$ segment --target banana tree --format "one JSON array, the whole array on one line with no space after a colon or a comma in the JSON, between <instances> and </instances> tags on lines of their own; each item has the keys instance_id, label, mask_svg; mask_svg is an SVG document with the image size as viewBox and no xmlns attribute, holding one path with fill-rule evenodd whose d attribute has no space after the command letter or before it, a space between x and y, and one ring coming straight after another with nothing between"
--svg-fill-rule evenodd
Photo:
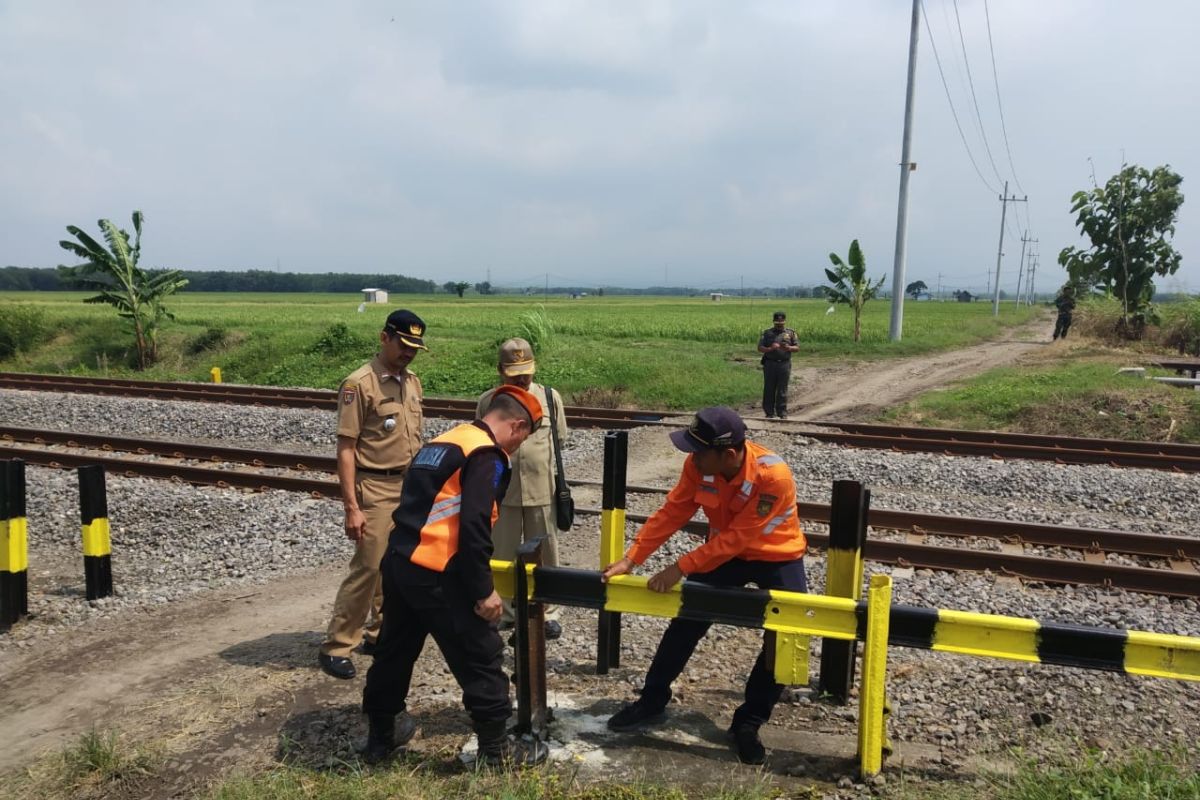
<instances>
[{"instance_id":1,"label":"banana tree","mask_svg":"<svg viewBox=\"0 0 1200 800\"><path fill-rule=\"evenodd\" d=\"M62 268L75 285L99 293L82 301L91 304L107 304L113 306L121 317L129 321L133 329L139 369L145 369L157 359L158 331L163 319L175 319L163 304L165 298L187 285L187 281L178 270L145 271L139 265L143 213L135 210L131 216L136 237L131 245L128 233L106 218L98 221L107 248L77 226L69 225L66 229L77 241L61 240L60 246L85 261L79 265Z\"/></svg>"},{"instance_id":2,"label":"banana tree","mask_svg":"<svg viewBox=\"0 0 1200 800\"><path fill-rule=\"evenodd\" d=\"M843 303L852 307L854 315L854 325L853 338L855 342L860 341L862 309L866 302L875 297L882 286L886 276L880 278L878 282L872 283L866 273L865 260L857 239L852 241L846 263L835 252L828 255L835 269L824 269L831 286L822 287L831 303Z\"/></svg>"}]
</instances>

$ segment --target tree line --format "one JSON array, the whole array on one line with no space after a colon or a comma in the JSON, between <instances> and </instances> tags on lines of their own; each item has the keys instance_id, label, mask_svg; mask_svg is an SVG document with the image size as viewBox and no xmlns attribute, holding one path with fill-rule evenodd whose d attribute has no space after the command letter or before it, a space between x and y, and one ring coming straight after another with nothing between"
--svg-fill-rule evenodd
<instances>
[{"instance_id":1,"label":"tree line","mask_svg":"<svg viewBox=\"0 0 1200 800\"><path fill-rule=\"evenodd\" d=\"M222 271L202 271L182 270L178 273L189 282L184 291L205 292L241 292L358 293L362 288L374 287L397 293L434 293L439 289L434 282L395 274L391 275L352 273L311 273L275 272L264 270ZM62 268L36 268L8 266L0 269L0 291L67 291L81 288L68 271ZM147 269L148 275L169 270Z\"/></svg>"}]
</instances>

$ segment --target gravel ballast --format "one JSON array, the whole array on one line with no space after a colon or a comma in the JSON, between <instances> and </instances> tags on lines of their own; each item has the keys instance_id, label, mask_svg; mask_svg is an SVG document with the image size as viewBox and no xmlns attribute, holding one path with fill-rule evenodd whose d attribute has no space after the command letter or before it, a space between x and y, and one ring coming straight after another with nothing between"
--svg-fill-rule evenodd
<instances>
[{"instance_id":1,"label":"gravel ballast","mask_svg":"<svg viewBox=\"0 0 1200 800\"><path fill-rule=\"evenodd\" d=\"M253 493L114 476L108 478L116 598L90 603L84 601L77 494L74 472L29 467L31 617L0 637L0 652L28 646L94 619L136 613L138 609L181 601L216 587L264 582L298 571L348 561L352 547L342 535L339 504L276 491ZM1078 740L1101 748L1200 743L1200 687L1193 684L891 648L889 664L893 738L943 747L950 765L971 754L994 752L1040 740ZM845 449L775 432L761 437L793 466L801 500L828 503L831 481L848 477L870 485L873 507L1196 537L1200 476L1152 471ZM0 424L330 454L334 445L332 412L0 390ZM895 582L895 603L1029 617L1050 621L1200 636L1200 606L1192 599L1173 599L1102 588L1024 585L985 574L920 571ZM759 632L716 626L701 645L678 685L679 707L703 703L726 723L758 647ZM625 616L622 668L596 689L617 700L633 696L666 620ZM791 689L771 725L794 730L853 731L857 704L839 708L818 701L808 689ZM550 669L570 681L595 658L594 612L563 608L566 633L547 652ZM595 479L601 474L602 436L597 431L572 431L564 456L570 476ZM595 568L598 521L581 516L574 531L563 538L564 563ZM677 534L639 572L649 574L695 546L699 540ZM823 558L807 558L810 591L824 590ZM652 512L660 497L629 494L629 511ZM428 418L425 435L434 436L457 422ZM892 573L887 566L868 563L868 573Z\"/></svg>"}]
</instances>

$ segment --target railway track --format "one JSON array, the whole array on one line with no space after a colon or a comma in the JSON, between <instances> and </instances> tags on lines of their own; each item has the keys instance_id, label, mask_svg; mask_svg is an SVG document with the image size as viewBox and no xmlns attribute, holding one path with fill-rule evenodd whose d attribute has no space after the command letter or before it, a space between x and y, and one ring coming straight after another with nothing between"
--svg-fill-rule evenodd
<instances>
[{"instance_id":1,"label":"railway track","mask_svg":"<svg viewBox=\"0 0 1200 800\"><path fill-rule=\"evenodd\" d=\"M906 540L869 539L865 553L869 560L902 566L947 570L992 571L1034 581L1099 585L1170 596L1200 597L1200 575L1194 565L1200 561L1200 538L1148 534L872 509L867 522L874 528L905 532ZM280 452L7 427L0 427L0 458L18 458L40 466L67 468L99 463L111 474L171 480L182 483L242 488L257 491L272 489L301 492L318 497L339 498L337 482L326 477L335 471L335 458ZM1001 541L1001 551L939 546L925 543L928 535ZM1024 553L1025 546L1053 547L1082 552L1082 560L1049 557ZM828 523L828 504L799 503L799 514L806 521ZM1163 561L1166 567L1134 566L1108 562L1106 553ZM234 467L289 470L315 474L302 476L248 471ZM627 485L629 493L665 494L662 487ZM809 532L810 545L821 550L828 545L828 536ZM100 450L106 455L51 450L47 447ZM703 523L692 523L686 530L702 535L707 531ZM572 480L572 485L600 487L599 481ZM599 508L579 508L581 515L599 515ZM178 463L182 461L220 463L219 467ZM642 522L646 517L628 512L627 519ZM146 461L145 455L170 461ZM113 453L128 453L136 457L118 457Z\"/></svg>"},{"instance_id":2,"label":"railway track","mask_svg":"<svg viewBox=\"0 0 1200 800\"><path fill-rule=\"evenodd\" d=\"M1200 472L1200 445L1133 441L894 426L866 423L767 420L748 416L750 427L794 432L827 443L851 447L1010 459L1040 460L1063 464L1096 464L1130 468L1144 468L1183 472ZM136 380L8 373L0 373L0 388L89 393L330 410L336 408L336 391L177 382L149 382ZM687 413L662 410L614 409L567 406L568 425L580 428L625 429L649 425L675 426L687 421ZM474 415L475 402L468 399L426 397L424 407L427 416L469 420Z\"/></svg>"}]
</instances>

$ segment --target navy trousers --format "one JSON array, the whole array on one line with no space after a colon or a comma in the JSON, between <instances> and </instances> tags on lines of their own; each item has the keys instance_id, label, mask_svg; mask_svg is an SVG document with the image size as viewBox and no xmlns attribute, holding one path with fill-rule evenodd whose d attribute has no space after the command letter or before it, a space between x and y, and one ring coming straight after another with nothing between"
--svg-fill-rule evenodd
<instances>
[{"instance_id":1,"label":"navy trousers","mask_svg":"<svg viewBox=\"0 0 1200 800\"><path fill-rule=\"evenodd\" d=\"M671 685L684 669L699 642L709 630L710 623L675 618L670 624L656 651L642 691L642 702L657 710L664 709L672 696ZM772 562L733 559L709 572L690 575L687 580L715 586L742 587L752 583L763 589L784 589L797 592L807 592L807 586L803 558L790 561ZM734 712L733 725L758 727L767 722L784 688L773 679L774 631L764 631L764 641L746 684L743 704Z\"/></svg>"},{"instance_id":2,"label":"navy trousers","mask_svg":"<svg viewBox=\"0 0 1200 800\"><path fill-rule=\"evenodd\" d=\"M762 404L764 415L771 417L775 416L784 417L788 412L787 404L791 365L790 361L763 360L764 383L763 398Z\"/></svg>"}]
</instances>

